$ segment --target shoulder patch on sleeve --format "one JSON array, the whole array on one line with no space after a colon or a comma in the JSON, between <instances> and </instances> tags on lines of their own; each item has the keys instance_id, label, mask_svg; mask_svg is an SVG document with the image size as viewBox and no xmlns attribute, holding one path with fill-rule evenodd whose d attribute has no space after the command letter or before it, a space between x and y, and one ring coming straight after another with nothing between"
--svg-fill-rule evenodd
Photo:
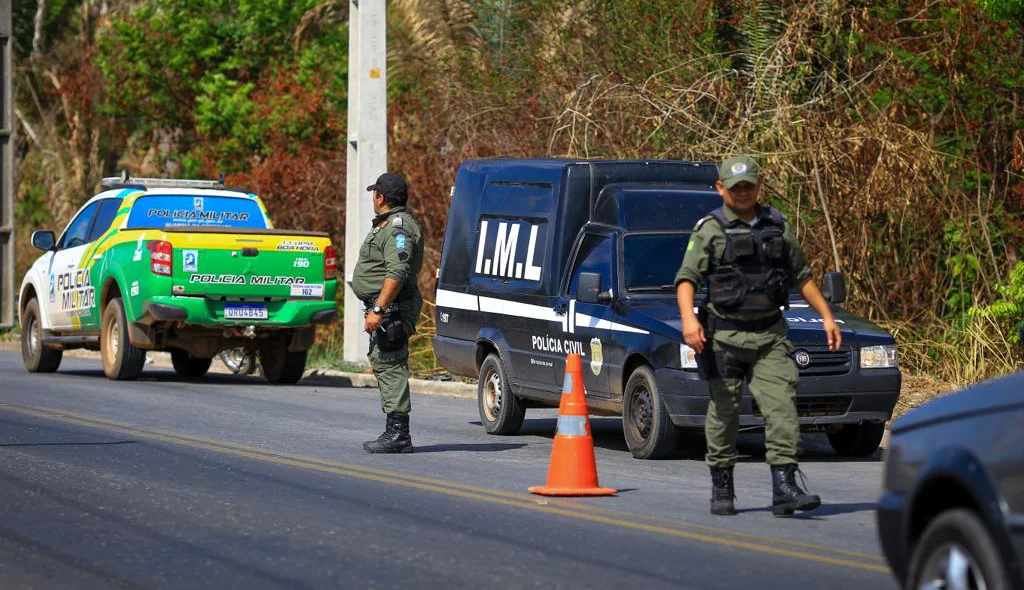
<instances>
[{"instance_id":1,"label":"shoulder patch on sleeve","mask_svg":"<svg viewBox=\"0 0 1024 590\"><path fill-rule=\"evenodd\" d=\"M402 231L396 231L393 235L395 240L395 244L398 249L404 249L408 242L408 238L406 233Z\"/></svg>"}]
</instances>

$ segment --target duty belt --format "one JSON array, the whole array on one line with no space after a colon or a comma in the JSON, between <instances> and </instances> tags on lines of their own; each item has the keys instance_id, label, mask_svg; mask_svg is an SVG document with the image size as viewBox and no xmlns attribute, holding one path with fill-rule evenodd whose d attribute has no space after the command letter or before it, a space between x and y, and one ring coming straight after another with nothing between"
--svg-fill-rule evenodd
<instances>
[{"instance_id":1,"label":"duty belt","mask_svg":"<svg viewBox=\"0 0 1024 590\"><path fill-rule=\"evenodd\" d=\"M718 317L713 314L709 314L713 326L713 330L732 330L752 332L757 332L766 330L782 319L782 313L778 313L772 316L760 319L746 320L739 320L727 319Z\"/></svg>"}]
</instances>

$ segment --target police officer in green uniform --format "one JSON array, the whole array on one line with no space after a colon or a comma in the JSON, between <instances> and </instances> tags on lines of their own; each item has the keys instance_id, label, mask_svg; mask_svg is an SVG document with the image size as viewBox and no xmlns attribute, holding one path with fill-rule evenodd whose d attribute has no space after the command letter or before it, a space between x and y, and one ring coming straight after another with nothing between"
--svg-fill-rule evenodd
<instances>
[{"instance_id":1,"label":"police officer in green uniform","mask_svg":"<svg viewBox=\"0 0 1024 590\"><path fill-rule=\"evenodd\" d=\"M799 375L791 355L794 349L788 339L788 325L780 309L788 306L788 290L794 287L814 310L821 315L830 351L839 349L842 337L831 310L811 276L804 254L779 210L757 204L762 185L757 163L747 156L727 158L720 166L716 187L725 205L699 221L693 231L675 281L685 343L697 352L702 375L708 380L711 398L706 417L707 461L712 479L711 514L735 515L733 468L737 458L736 442L738 431L740 402L745 381L764 416L767 457L773 480L773 514L779 516L820 507L820 497L806 493L796 481L799 425L795 402L795 388ZM708 297L698 316L694 311L695 292L707 283Z\"/></svg>"},{"instance_id":2,"label":"police officer in green uniform","mask_svg":"<svg viewBox=\"0 0 1024 590\"><path fill-rule=\"evenodd\" d=\"M375 216L371 230L361 247L351 286L354 292L366 307L364 329L370 336L369 359L378 382L382 409L386 415L385 431L375 440L364 442L362 447L369 453L412 453L413 449L409 428L410 400L408 356L408 339L416 330L416 325L422 305L417 279L422 263L424 247L421 228L417 221L405 208L408 196L407 184L401 175L385 172L367 190L372 191Z\"/></svg>"}]
</instances>

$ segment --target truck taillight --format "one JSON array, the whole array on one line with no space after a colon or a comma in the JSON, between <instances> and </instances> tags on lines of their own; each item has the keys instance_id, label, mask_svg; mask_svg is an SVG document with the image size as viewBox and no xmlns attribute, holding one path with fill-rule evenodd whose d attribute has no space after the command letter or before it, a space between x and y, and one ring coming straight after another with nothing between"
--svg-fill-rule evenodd
<instances>
[{"instance_id":1,"label":"truck taillight","mask_svg":"<svg viewBox=\"0 0 1024 590\"><path fill-rule=\"evenodd\" d=\"M151 241L147 243L147 247L150 252L151 272L158 275L167 276L172 276L173 247L170 242L162 241Z\"/></svg>"},{"instance_id":2,"label":"truck taillight","mask_svg":"<svg viewBox=\"0 0 1024 590\"><path fill-rule=\"evenodd\" d=\"M324 280L333 280L337 278L337 250L332 246L327 246L324 251Z\"/></svg>"}]
</instances>

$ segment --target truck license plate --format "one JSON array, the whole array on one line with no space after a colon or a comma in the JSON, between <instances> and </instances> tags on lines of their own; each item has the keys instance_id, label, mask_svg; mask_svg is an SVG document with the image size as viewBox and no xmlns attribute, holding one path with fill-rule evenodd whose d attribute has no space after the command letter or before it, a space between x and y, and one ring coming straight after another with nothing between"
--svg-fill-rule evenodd
<instances>
[{"instance_id":1,"label":"truck license plate","mask_svg":"<svg viewBox=\"0 0 1024 590\"><path fill-rule=\"evenodd\" d=\"M224 314L225 319L268 319L268 312L266 306L262 304L241 304L225 303Z\"/></svg>"},{"instance_id":2,"label":"truck license plate","mask_svg":"<svg viewBox=\"0 0 1024 590\"><path fill-rule=\"evenodd\" d=\"M291 284L291 297L323 297L324 293L324 284Z\"/></svg>"}]
</instances>

